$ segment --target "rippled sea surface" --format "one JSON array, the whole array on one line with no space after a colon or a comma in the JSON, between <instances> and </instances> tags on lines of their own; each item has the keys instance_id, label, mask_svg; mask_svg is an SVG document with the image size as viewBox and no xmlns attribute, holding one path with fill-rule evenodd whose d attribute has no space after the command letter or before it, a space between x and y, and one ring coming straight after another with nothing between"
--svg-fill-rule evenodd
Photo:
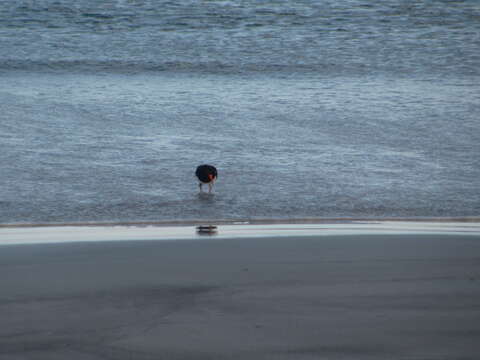
<instances>
[{"instance_id":1,"label":"rippled sea surface","mask_svg":"<svg viewBox=\"0 0 480 360\"><path fill-rule=\"evenodd\" d=\"M475 0L434 0L418 2L398 0L364 1L267 1L167 1L22 0L0 2L0 223L31 223L105 221L159 221L205 219L244 219L326 217L443 217L480 216L480 3ZM194 170L201 163L213 163L220 172L213 196L199 196Z\"/></svg>"}]
</instances>

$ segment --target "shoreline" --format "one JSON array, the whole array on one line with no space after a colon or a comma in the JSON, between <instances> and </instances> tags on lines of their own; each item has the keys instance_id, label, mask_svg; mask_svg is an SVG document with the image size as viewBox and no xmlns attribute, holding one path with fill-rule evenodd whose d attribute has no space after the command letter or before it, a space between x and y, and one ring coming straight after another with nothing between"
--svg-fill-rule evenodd
<instances>
[{"instance_id":1,"label":"shoreline","mask_svg":"<svg viewBox=\"0 0 480 360\"><path fill-rule=\"evenodd\" d=\"M361 220L312 222L276 222L264 223L236 222L232 223L208 222L168 224L150 223L94 223L72 224L28 226L8 226L0 227L0 246L55 243L142 241L168 241L213 239L266 238L304 237L316 238L330 236L393 235L447 235L480 236L480 221L448 221L444 219L440 221ZM198 230L199 225L214 225L216 231L205 234Z\"/></svg>"},{"instance_id":2,"label":"shoreline","mask_svg":"<svg viewBox=\"0 0 480 360\"><path fill-rule=\"evenodd\" d=\"M259 225L284 224L320 224L339 223L362 222L431 222L440 223L444 222L467 223L480 223L480 216L439 217L417 216L419 217L328 217L284 218L265 218L251 219L247 218L231 219L201 219L142 221L89 221L73 222L69 221L65 222L48 222L30 223L26 222L0 223L0 228L49 227L76 226L80 227L85 226L190 226L206 224L225 225L236 225L240 224Z\"/></svg>"}]
</instances>

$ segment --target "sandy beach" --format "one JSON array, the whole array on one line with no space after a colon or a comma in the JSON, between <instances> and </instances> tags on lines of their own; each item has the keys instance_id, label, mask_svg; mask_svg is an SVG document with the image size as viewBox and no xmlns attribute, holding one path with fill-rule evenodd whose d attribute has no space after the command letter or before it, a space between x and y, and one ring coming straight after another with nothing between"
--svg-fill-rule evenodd
<instances>
[{"instance_id":1,"label":"sandy beach","mask_svg":"<svg viewBox=\"0 0 480 360\"><path fill-rule=\"evenodd\" d=\"M480 349L480 224L444 225L379 223L373 224L301 225L280 225L251 228L239 225L220 227L218 236L197 236L193 227L160 228L114 227L0 228L0 360L74 359L85 360L118 359L461 359L477 359Z\"/></svg>"}]
</instances>

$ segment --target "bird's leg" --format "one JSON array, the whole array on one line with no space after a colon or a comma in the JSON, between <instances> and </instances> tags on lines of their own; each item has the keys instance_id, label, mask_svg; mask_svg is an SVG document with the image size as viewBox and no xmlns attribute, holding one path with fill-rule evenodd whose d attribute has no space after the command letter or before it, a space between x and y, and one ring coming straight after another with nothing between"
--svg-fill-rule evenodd
<instances>
[{"instance_id":1,"label":"bird's leg","mask_svg":"<svg viewBox=\"0 0 480 360\"><path fill-rule=\"evenodd\" d=\"M208 182L209 190L208 192L211 193L213 185L213 182L210 182L209 184Z\"/></svg>"},{"instance_id":2,"label":"bird's leg","mask_svg":"<svg viewBox=\"0 0 480 360\"><path fill-rule=\"evenodd\" d=\"M202 184L200 181L199 186L200 193L204 192L202 190Z\"/></svg>"}]
</instances>

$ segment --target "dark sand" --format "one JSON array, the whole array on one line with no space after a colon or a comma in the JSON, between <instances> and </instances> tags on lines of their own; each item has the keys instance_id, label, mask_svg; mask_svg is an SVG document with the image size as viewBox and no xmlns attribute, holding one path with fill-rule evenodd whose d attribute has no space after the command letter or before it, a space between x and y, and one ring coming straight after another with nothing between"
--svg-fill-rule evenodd
<instances>
[{"instance_id":1,"label":"dark sand","mask_svg":"<svg viewBox=\"0 0 480 360\"><path fill-rule=\"evenodd\" d=\"M14 245L0 246L0 360L51 360L233 359L480 359L480 236L453 235L374 235L228 239L205 238L179 241L139 241Z\"/></svg>"}]
</instances>

